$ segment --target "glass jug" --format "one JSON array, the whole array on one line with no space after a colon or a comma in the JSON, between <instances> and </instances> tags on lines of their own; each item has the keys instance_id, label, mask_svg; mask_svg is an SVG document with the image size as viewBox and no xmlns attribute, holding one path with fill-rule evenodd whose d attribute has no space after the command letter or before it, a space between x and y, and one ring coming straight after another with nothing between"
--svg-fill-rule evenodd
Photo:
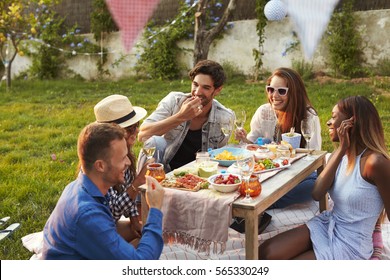
<instances>
[{"instance_id":1,"label":"glass jug","mask_svg":"<svg viewBox=\"0 0 390 280\"><path fill-rule=\"evenodd\" d=\"M262 188L259 178L256 174L252 174L249 180L249 184L248 189L249 187L249 193L251 197L255 197L259 195L260 195ZM243 182L240 187L240 193L244 196L246 195L246 191L245 193L246 187L245 182Z\"/></svg>"}]
</instances>

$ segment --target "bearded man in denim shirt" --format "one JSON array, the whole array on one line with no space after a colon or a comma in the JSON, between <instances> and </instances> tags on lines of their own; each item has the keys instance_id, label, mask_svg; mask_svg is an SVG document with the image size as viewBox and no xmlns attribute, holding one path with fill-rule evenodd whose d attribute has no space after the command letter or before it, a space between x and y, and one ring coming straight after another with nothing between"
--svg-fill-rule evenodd
<instances>
[{"instance_id":1,"label":"bearded man in denim shirt","mask_svg":"<svg viewBox=\"0 0 390 280\"><path fill-rule=\"evenodd\" d=\"M230 136L225 136L221 130L221 124L233 123L235 116L233 111L224 106L214 98L219 95L223 87L226 77L222 66L216 62L209 60L204 60L197 63L193 69L188 73L192 81L191 93L171 92L161 100L156 109L141 125L138 137L140 141L144 142L145 147L152 146L156 147L155 157L158 156L157 161L162 162L165 167L165 171L169 171L195 160L196 151L206 151L210 148L215 149L226 145ZM146 157L141 153L139 160L138 166L141 166Z\"/></svg>"}]
</instances>

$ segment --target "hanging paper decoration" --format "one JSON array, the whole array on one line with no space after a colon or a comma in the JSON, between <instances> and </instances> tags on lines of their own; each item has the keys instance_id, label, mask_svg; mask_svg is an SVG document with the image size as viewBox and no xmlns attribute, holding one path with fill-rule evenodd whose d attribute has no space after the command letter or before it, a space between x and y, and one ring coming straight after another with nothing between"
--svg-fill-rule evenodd
<instances>
[{"instance_id":1,"label":"hanging paper decoration","mask_svg":"<svg viewBox=\"0 0 390 280\"><path fill-rule=\"evenodd\" d=\"M284 0L287 4L287 12L294 24L304 52L307 59L311 59L320 40L321 40L322 36L326 29L333 12L339 0Z\"/></svg>"},{"instance_id":2,"label":"hanging paper decoration","mask_svg":"<svg viewBox=\"0 0 390 280\"><path fill-rule=\"evenodd\" d=\"M264 13L267 19L271 21L277 21L282 20L286 15L287 13L286 4L279 0L271 0L265 5L264 9Z\"/></svg>"},{"instance_id":3,"label":"hanging paper decoration","mask_svg":"<svg viewBox=\"0 0 390 280\"><path fill-rule=\"evenodd\" d=\"M106 0L106 3L111 14L113 18L120 30L123 44L126 51L129 52L132 47L134 42L140 33L151 16L154 10L157 6L160 0Z\"/></svg>"}]
</instances>

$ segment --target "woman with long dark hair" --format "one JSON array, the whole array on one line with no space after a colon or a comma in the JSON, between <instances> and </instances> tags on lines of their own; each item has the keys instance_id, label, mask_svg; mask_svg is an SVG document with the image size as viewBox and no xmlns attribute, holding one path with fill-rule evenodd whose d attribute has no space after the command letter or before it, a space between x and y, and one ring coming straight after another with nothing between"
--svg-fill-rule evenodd
<instances>
[{"instance_id":1,"label":"woman with long dark hair","mask_svg":"<svg viewBox=\"0 0 390 280\"><path fill-rule=\"evenodd\" d=\"M259 248L259 258L265 259L369 259L373 252L373 241L372 234L376 223L385 209L388 214L390 210L390 157L386 147L383 128L378 112L374 106L366 97L358 96L352 96L339 101L332 111L332 117L327 123L330 137L333 142L339 142L322 173L318 177L312 193L314 199L318 200L328 192L334 203L333 210L325 211L310 220L304 225L278 235L264 242Z\"/></svg>"},{"instance_id":2,"label":"woman with long dark hair","mask_svg":"<svg viewBox=\"0 0 390 280\"><path fill-rule=\"evenodd\" d=\"M321 150L321 128L319 118L308 97L303 80L297 72L289 68L277 68L267 80L265 91L269 102L260 106L257 110L252 118L250 125L251 129L248 135L244 129L237 129L235 132L235 139L248 143L254 143L258 137L280 144L282 134L290 131L291 127L295 127L295 132L301 133L301 121L305 119L311 120L314 124L314 133L309 142L310 149ZM282 208L295 203L299 203L311 200L311 192L317 175L315 171L299 184L275 203L272 208ZM303 137L301 137L300 147L304 148L306 143Z\"/></svg>"}]
</instances>

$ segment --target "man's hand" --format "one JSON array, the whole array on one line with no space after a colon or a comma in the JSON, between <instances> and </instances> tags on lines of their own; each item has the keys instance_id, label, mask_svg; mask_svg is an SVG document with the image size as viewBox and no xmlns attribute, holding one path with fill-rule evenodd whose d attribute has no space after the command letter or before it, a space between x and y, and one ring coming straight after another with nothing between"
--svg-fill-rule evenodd
<instances>
[{"instance_id":1,"label":"man's hand","mask_svg":"<svg viewBox=\"0 0 390 280\"><path fill-rule=\"evenodd\" d=\"M246 129L240 128L242 129L237 128L235 131L235 139L241 141L245 141L247 136L247 134L245 130Z\"/></svg>"},{"instance_id":2,"label":"man's hand","mask_svg":"<svg viewBox=\"0 0 390 280\"><path fill-rule=\"evenodd\" d=\"M183 103L181 107L179 112L177 113L179 118L180 118L184 121L187 121L192 119L196 117L202 113L203 106L201 104L201 99L198 97L191 97L186 100Z\"/></svg>"},{"instance_id":3,"label":"man's hand","mask_svg":"<svg viewBox=\"0 0 390 280\"><path fill-rule=\"evenodd\" d=\"M146 194L146 199L147 203L149 206L149 208L156 208L161 210L162 205L164 196L164 189L156 179L150 176L145 176L146 180L147 187Z\"/></svg>"}]
</instances>

